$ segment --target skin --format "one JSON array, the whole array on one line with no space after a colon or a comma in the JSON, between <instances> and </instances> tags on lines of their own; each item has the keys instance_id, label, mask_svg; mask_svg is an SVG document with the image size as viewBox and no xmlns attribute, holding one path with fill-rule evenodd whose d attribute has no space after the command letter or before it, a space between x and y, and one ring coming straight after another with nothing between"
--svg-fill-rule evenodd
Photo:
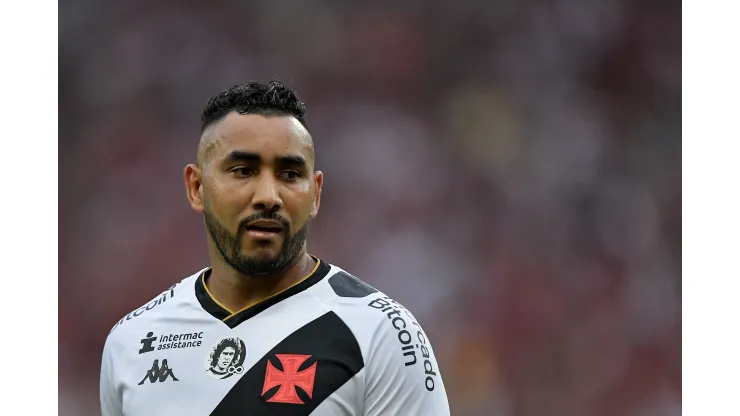
<instances>
[{"instance_id":1,"label":"skin","mask_svg":"<svg viewBox=\"0 0 740 416\"><path fill-rule=\"evenodd\" d=\"M218 365L218 369L224 371L228 366L231 362L235 354L235 350L231 347L226 347L219 357Z\"/></svg>"},{"instance_id":2,"label":"skin","mask_svg":"<svg viewBox=\"0 0 740 416\"><path fill-rule=\"evenodd\" d=\"M193 210L203 215L207 226L215 221L238 242L238 254L256 262L268 262L279 257L284 250L287 237L293 237L318 214L323 177L322 172L314 170L314 146L309 132L293 116L268 116L253 114L240 114L234 111L204 130L199 146L197 163L187 165L184 174L187 196ZM306 277L316 265L316 261L307 254L305 240L286 269L275 271L261 270L259 274L246 274L231 266L220 250L210 231L207 237L212 270L206 284L212 295L230 311L242 310L286 289ZM246 220L264 215L278 218L290 229L269 240L254 239L243 230ZM258 155L259 161L233 157L240 154ZM302 160L306 163L286 163L286 160Z\"/></svg>"}]
</instances>

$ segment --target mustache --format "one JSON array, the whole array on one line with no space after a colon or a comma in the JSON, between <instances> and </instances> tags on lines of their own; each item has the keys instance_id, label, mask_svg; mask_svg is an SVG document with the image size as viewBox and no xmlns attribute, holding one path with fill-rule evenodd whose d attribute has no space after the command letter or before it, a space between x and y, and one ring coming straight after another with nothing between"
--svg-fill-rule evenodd
<instances>
[{"instance_id":1,"label":"mustache","mask_svg":"<svg viewBox=\"0 0 740 416\"><path fill-rule=\"evenodd\" d=\"M260 212L262 213L256 213L249 216L240 221L238 231L240 237L246 230L249 223L260 220L273 220L279 222L287 233L289 234L290 228L290 223L284 218L276 213Z\"/></svg>"}]
</instances>

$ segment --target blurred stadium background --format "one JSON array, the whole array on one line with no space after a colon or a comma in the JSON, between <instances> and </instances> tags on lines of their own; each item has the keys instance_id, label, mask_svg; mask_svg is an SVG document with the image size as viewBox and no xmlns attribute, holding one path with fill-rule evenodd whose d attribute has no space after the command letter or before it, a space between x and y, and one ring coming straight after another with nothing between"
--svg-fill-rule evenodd
<instances>
[{"instance_id":1,"label":"blurred stadium background","mask_svg":"<svg viewBox=\"0 0 740 416\"><path fill-rule=\"evenodd\" d=\"M195 157L200 109L210 95L240 81L280 79L296 90L309 107L308 120L317 148L317 164L326 174L321 212L309 237L309 251L352 272L405 304L415 313L433 341L454 415L669 416L681 413L681 3L676 1L602 0L441 1L233 1L211 2L70 0L60 4L60 218L59 357L60 415L99 415L97 389L100 355L107 332L118 319L182 278L207 265L203 222L186 204L181 168Z\"/></svg>"}]
</instances>

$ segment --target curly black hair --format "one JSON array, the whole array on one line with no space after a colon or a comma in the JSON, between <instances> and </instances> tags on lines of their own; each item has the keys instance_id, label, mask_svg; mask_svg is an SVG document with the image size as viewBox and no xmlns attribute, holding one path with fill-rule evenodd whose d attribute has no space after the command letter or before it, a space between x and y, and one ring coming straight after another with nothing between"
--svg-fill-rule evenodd
<instances>
[{"instance_id":1,"label":"curly black hair","mask_svg":"<svg viewBox=\"0 0 740 416\"><path fill-rule=\"evenodd\" d=\"M211 368L215 368L219 360L220 356L227 347L233 348L235 353L232 360L238 359L241 353L241 349L239 343L234 338L228 338L221 341L212 352L210 358L210 364Z\"/></svg>"},{"instance_id":2,"label":"curly black hair","mask_svg":"<svg viewBox=\"0 0 740 416\"><path fill-rule=\"evenodd\" d=\"M284 116L293 116L307 129L307 124L305 119L306 105L299 99L294 91L286 87L280 81L271 81L267 84L254 81L246 84L235 85L209 99L204 108L201 115L201 134L209 126L220 120L232 111L236 111L242 114L254 114Z\"/></svg>"}]
</instances>

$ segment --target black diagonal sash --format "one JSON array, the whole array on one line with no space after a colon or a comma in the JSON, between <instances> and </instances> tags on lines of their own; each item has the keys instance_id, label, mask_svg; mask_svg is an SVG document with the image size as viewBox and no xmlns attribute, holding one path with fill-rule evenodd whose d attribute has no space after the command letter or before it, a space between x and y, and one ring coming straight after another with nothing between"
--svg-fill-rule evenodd
<instances>
[{"instance_id":1,"label":"black diagonal sash","mask_svg":"<svg viewBox=\"0 0 740 416\"><path fill-rule=\"evenodd\" d=\"M246 415L252 416L267 415L281 416L288 415L308 415L314 410L328 397L353 377L365 366L360 348L354 335L344 322L333 312L328 312L294 332L274 347L243 375L212 412L210 416L223 416ZM305 359L297 369L298 379L305 380L314 364L313 378L313 390L310 398L299 386L274 386L263 394L269 361L271 365L270 374L280 374L270 380L284 380L287 373L277 354L284 356L291 355L298 355ZM304 404L267 402L276 396L281 388L295 389L295 394Z\"/></svg>"}]
</instances>

